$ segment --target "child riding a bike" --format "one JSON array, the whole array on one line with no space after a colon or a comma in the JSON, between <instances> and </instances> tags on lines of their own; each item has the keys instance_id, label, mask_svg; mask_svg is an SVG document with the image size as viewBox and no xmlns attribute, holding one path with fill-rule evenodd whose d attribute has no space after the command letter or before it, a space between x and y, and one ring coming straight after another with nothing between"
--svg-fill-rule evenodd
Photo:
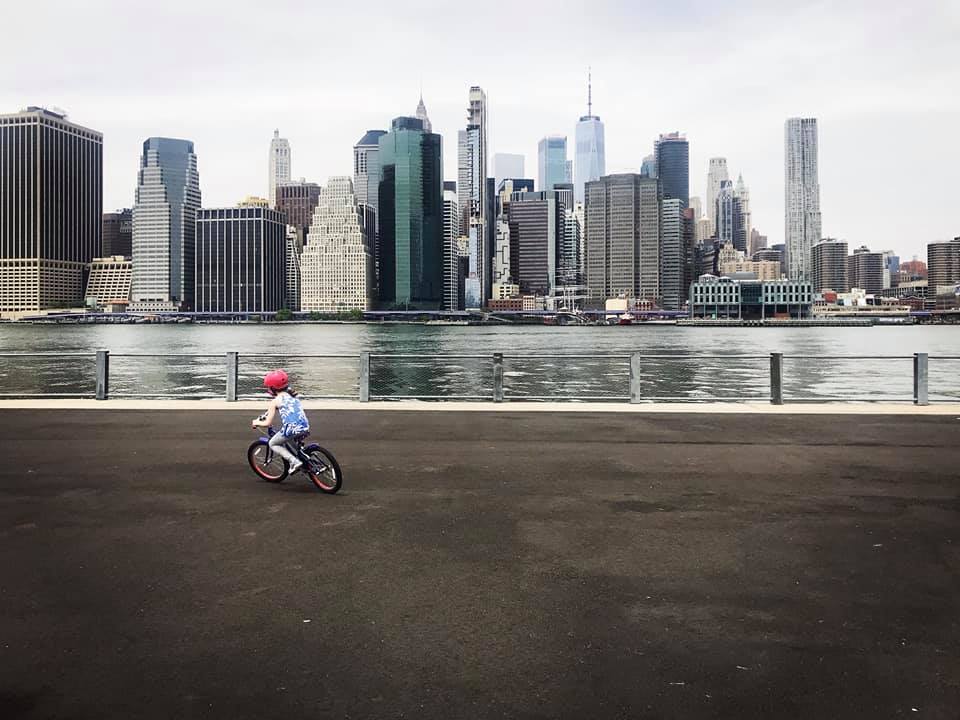
<instances>
[{"instance_id":1,"label":"child riding a bike","mask_svg":"<svg viewBox=\"0 0 960 720\"><path fill-rule=\"evenodd\" d=\"M297 393L289 387L289 379L287 373L280 368L267 373L264 378L264 386L273 397L265 414L251 422L252 428L270 428L279 412L282 424L280 430L269 439L269 448L288 462L290 475L300 469L303 463L286 447L286 443L297 439L309 432L310 426Z\"/></svg>"}]
</instances>

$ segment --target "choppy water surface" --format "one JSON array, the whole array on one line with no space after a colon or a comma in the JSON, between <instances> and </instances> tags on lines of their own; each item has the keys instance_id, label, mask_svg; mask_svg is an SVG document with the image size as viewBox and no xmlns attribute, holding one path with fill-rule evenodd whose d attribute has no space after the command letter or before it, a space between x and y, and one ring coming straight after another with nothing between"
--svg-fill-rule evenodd
<instances>
[{"instance_id":1,"label":"choppy water surface","mask_svg":"<svg viewBox=\"0 0 960 720\"><path fill-rule=\"evenodd\" d=\"M172 396L223 397L225 386L225 352L240 352L240 394L255 396L264 369L285 366L305 396L357 396L359 361L355 358L288 357L298 355L357 355L370 351L372 396L492 397L492 354L503 353L506 398L574 396L585 399L615 399L629 396L629 360L625 357L586 358L557 356L643 354L641 378L645 399L765 399L769 397L769 352L785 353L784 385L786 400L841 398L909 400L912 396L912 353L930 353L930 399L960 399L960 361L944 358L960 356L960 327L930 326L846 328L693 328L666 326L600 327L480 327L401 325L109 325L65 326L0 324L0 352L58 353L47 357L0 357L0 393L26 395L54 393L91 396L95 388L95 350L110 350L111 396ZM386 354L441 355L479 355L483 358L380 358ZM131 357L138 354L192 353L203 357ZM892 359L836 359L849 355L896 357Z\"/></svg>"}]
</instances>

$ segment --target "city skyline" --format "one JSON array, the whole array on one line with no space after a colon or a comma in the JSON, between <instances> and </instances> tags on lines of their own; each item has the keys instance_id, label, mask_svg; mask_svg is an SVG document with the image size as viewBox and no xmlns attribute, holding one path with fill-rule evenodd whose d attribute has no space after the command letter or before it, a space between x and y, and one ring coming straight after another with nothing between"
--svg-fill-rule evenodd
<instances>
[{"instance_id":1,"label":"city skyline","mask_svg":"<svg viewBox=\"0 0 960 720\"><path fill-rule=\"evenodd\" d=\"M324 9L324 27L330 27L328 49L278 47L279 38L256 44L237 41L260 32L255 16L231 11L233 38L178 60L156 60L146 51L131 70L110 61L116 50L134 52L144 41L133 9L106 2L110 26L99 27L67 12L40 24L36 8L17 6L9 15L11 26L44 29L15 34L0 51L11 80L0 91L0 108L13 113L30 104L64 107L73 121L104 133L104 211L132 206L139 150L144 139L155 135L186 138L196 143L204 194L211 206L224 206L250 194L267 195L264 149L275 128L292 143L296 175L313 181L350 172L353 144L370 128L386 128L394 116L413 114L422 91L435 130L445 138L444 178L456 178L455 133L463 125L463 94L474 83L488 92L490 123L489 152L523 153L528 168L535 167L537 140L548 134L574 135L576 121L585 111L586 68L592 65L594 110L606 125L607 173L637 172L652 142L661 132L679 130L690 139L690 194L706 198L707 159L721 156L750 183L754 225L774 244L783 242L783 121L790 116L816 117L820 128L822 235L923 257L927 242L948 240L956 234L956 213L949 203L934 203L929 213L916 217L888 203L878 203L873 179L895 166L893 147L912 148L921 136L929 151L917 153L926 182L950 189L960 153L952 128L960 124L960 100L944 89L956 86L960 76L947 42L960 23L956 10L948 2L924 2L922 11L892 7L889 12L865 12L856 5L828 10L811 3L796 3L786 16L747 2L720 9L692 1L671 9L647 5L627 8L601 3L590 14L555 23L554 32L518 35L512 30L456 66L428 61L456 45L456 37L434 31L451 24L418 7L375 35L379 43L357 69L333 51L352 40L335 29L349 27L360 9ZM556 65L534 81L508 73L495 58L508 40L536 54L555 53ZM642 85L627 81L632 69L665 52L675 61L669 78L645 77ZM276 76L271 61L279 57L326 67L323 81L310 74ZM717 47L708 38L731 27L757 40L745 47ZM198 29L220 23L228 6L217 3L194 10ZM173 5L152 15L159 38L182 21ZM701 76L708 46L712 67L727 79L721 90ZM408 34L416 40L408 57L398 57L396 37ZM300 16L283 4L272 10L278 22ZM41 40L51 51L38 61L27 50ZM389 61L402 81L375 75ZM643 42L630 42L626 30L643 25ZM249 93L250 82L269 79L266 93ZM536 17L536 5L511 11L522 17ZM185 83L180 72L188 61L195 70ZM478 15L478 33L494 22ZM683 91L676 90L676 76L689 78ZM373 3L363 16L388 8ZM732 92L743 101L728 102Z\"/></svg>"}]
</instances>

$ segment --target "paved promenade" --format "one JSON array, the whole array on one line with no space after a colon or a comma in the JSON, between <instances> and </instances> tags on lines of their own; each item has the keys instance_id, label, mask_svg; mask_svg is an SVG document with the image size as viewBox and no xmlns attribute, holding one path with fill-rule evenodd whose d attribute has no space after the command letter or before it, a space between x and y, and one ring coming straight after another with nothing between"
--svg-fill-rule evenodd
<instances>
[{"instance_id":1,"label":"paved promenade","mask_svg":"<svg viewBox=\"0 0 960 720\"><path fill-rule=\"evenodd\" d=\"M298 477L276 486L257 481L244 461L253 410L9 410L0 415L0 718L438 718L957 718L960 701L960 415L892 415L520 413L500 412L314 411L315 438L337 453L347 476L341 495L325 497Z\"/></svg>"}]
</instances>

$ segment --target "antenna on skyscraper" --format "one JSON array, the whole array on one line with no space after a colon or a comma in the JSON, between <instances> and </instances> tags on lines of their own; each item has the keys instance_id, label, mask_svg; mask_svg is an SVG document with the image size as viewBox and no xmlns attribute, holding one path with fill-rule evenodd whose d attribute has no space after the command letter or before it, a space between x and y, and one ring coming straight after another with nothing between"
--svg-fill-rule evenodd
<instances>
[{"instance_id":1,"label":"antenna on skyscraper","mask_svg":"<svg viewBox=\"0 0 960 720\"><path fill-rule=\"evenodd\" d=\"M588 65L588 117L592 117L592 68Z\"/></svg>"}]
</instances>

